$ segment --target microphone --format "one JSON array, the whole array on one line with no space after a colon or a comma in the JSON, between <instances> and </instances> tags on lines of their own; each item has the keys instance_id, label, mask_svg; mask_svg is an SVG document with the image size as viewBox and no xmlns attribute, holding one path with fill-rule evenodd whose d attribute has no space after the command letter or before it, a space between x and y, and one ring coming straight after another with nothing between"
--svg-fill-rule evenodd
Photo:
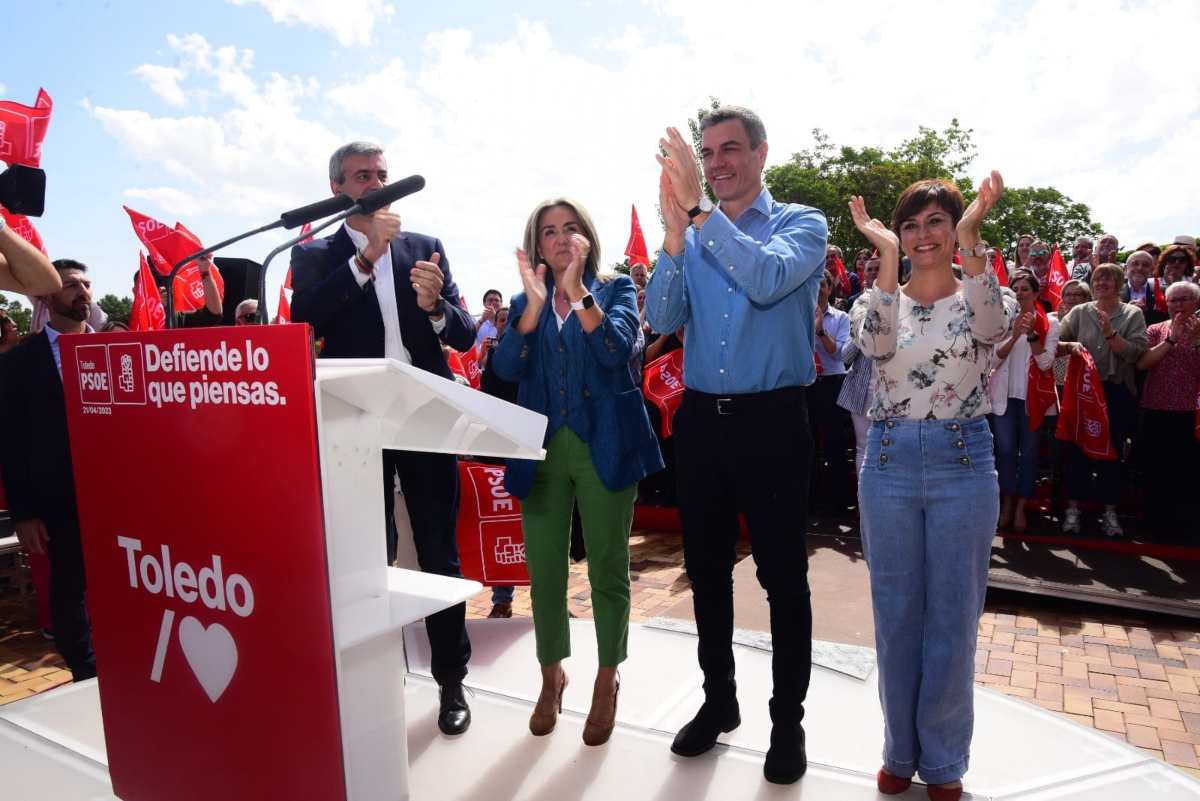
<instances>
[{"instance_id":1,"label":"microphone","mask_svg":"<svg viewBox=\"0 0 1200 801\"><path fill-rule=\"evenodd\" d=\"M169 329L175 327L173 283L177 274L192 261L210 255L216 251L254 235L279 228L292 229L327 216L340 213L356 207L348 196L340 194L311 204L281 213L280 219L249 231L235 236L191 254L173 265L167 284L166 322ZM260 297L260 304L265 310L265 304ZM336 219L345 218L344 214ZM422 187L425 182L421 179Z\"/></svg>"},{"instance_id":2,"label":"microphone","mask_svg":"<svg viewBox=\"0 0 1200 801\"><path fill-rule=\"evenodd\" d=\"M369 215L402 198L420 191L425 187L425 178L420 175L411 175L363 196L353 205L340 212L310 232L313 235L346 218L358 214ZM277 255L295 245L307 235L299 235L272 249L263 262L259 277L259 322L265 324L268 320L266 306L261 300L265 297L267 268Z\"/></svg>"},{"instance_id":3,"label":"microphone","mask_svg":"<svg viewBox=\"0 0 1200 801\"><path fill-rule=\"evenodd\" d=\"M280 216L280 221L285 229L293 229L314 221L349 209L354 203L350 196L339 194L318 202L284 212Z\"/></svg>"},{"instance_id":4,"label":"microphone","mask_svg":"<svg viewBox=\"0 0 1200 801\"><path fill-rule=\"evenodd\" d=\"M420 191L425 187L425 178L420 175L411 175L359 198L351 214L360 214L369 215L402 198Z\"/></svg>"}]
</instances>

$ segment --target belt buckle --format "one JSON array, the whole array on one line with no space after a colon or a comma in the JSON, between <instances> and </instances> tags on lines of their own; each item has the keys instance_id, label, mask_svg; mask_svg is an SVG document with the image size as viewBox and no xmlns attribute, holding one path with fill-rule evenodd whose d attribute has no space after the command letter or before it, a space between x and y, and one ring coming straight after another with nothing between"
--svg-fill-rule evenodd
<instances>
[{"instance_id":1,"label":"belt buckle","mask_svg":"<svg viewBox=\"0 0 1200 801\"><path fill-rule=\"evenodd\" d=\"M724 416L731 415L734 413L731 407L733 399L731 398L716 398L716 408L718 414Z\"/></svg>"}]
</instances>

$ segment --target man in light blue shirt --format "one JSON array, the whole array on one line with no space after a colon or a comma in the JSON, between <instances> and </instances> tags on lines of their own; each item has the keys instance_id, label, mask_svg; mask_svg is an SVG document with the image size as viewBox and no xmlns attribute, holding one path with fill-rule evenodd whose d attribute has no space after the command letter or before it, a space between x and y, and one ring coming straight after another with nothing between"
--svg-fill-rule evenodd
<instances>
[{"instance_id":1,"label":"man in light blue shirt","mask_svg":"<svg viewBox=\"0 0 1200 801\"><path fill-rule=\"evenodd\" d=\"M684 395L674 421L678 484L687 573L691 580L706 700L697 714L676 736L671 749L681 756L696 756L711 749L720 733L740 725L731 641L733 626L732 570L741 514L750 528L758 579L768 593L771 615L774 691L769 705L773 726L763 774L772 783L792 783L806 771L805 739L801 722L811 666L811 616L805 535L812 445L804 389L815 381L814 312L826 249L827 223L819 209L775 202L761 180L768 149L763 122L749 109L723 106L701 118L703 174L721 205L714 207L702 189L693 149L673 127L661 142L660 204L667 230L658 262L646 290L646 315L655 330L666 333L684 326Z\"/></svg>"}]
</instances>

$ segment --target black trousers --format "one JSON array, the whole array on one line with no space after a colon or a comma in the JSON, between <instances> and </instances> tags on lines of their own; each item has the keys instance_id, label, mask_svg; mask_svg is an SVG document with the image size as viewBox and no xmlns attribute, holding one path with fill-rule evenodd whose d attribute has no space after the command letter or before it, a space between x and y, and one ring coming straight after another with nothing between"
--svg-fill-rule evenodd
<instances>
[{"instance_id":1,"label":"black trousers","mask_svg":"<svg viewBox=\"0 0 1200 801\"><path fill-rule=\"evenodd\" d=\"M1195 411L1170 411L1143 409L1142 424L1138 445L1141 450L1142 477L1141 484L1144 491L1144 525L1161 539L1196 544L1195 530L1200 509L1193 486L1196 466L1200 461L1200 445L1194 435Z\"/></svg>"},{"instance_id":2,"label":"black trousers","mask_svg":"<svg viewBox=\"0 0 1200 801\"><path fill-rule=\"evenodd\" d=\"M48 553L50 564L50 607L56 647L66 662L75 682L96 677L96 663L92 643L90 620L86 607L86 582L80 532L77 520L72 518L64 520L44 520L49 538Z\"/></svg>"},{"instance_id":3,"label":"black trousers","mask_svg":"<svg viewBox=\"0 0 1200 801\"><path fill-rule=\"evenodd\" d=\"M453 577L461 577L456 538L456 522L458 507L458 470L455 456L447 454L384 450L383 457L388 564L393 563L397 555L398 537L394 516L394 491L393 476L397 474L410 518L418 562L422 572ZM459 683L466 676L471 650L465 627L465 602L428 616L425 620L431 648L431 673L441 685Z\"/></svg>"},{"instance_id":4,"label":"black trousers","mask_svg":"<svg viewBox=\"0 0 1200 801\"><path fill-rule=\"evenodd\" d=\"M848 451L849 437L851 426L849 412L837 405L837 400L846 377L846 373L821 375L807 391L807 398L810 426L815 450L819 448L819 454L814 460L817 471L813 477L813 495L831 505L839 505L853 501L856 495L856 486Z\"/></svg>"},{"instance_id":5,"label":"black trousers","mask_svg":"<svg viewBox=\"0 0 1200 801\"><path fill-rule=\"evenodd\" d=\"M729 701L736 691L732 637L734 624L732 571L736 560L739 513L745 516L750 531L758 581L768 593L773 650L771 715L776 724L801 721L811 672L812 620L806 535L812 442L803 387L768 392L722 398L686 390L675 419L676 461L686 569L692 583L695 615L699 637L698 654L707 699L717 703Z\"/></svg>"}]
</instances>

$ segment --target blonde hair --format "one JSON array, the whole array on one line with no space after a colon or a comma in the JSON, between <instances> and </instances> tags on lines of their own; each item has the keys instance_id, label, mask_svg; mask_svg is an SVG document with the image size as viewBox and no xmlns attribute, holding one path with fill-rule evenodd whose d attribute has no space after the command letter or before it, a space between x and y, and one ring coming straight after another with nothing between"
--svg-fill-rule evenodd
<instances>
[{"instance_id":1,"label":"blonde hair","mask_svg":"<svg viewBox=\"0 0 1200 801\"><path fill-rule=\"evenodd\" d=\"M546 210L556 207L563 207L572 211L579 220L582 235L592 244L583 270L586 279L597 275L600 262L600 244L594 223L585 208L576 201L563 197L545 199L535 207L529 216L524 233L523 246L531 264L535 265L544 260L538 250L538 230L541 216ZM548 270L546 279L550 281L550 274Z\"/></svg>"}]
</instances>

